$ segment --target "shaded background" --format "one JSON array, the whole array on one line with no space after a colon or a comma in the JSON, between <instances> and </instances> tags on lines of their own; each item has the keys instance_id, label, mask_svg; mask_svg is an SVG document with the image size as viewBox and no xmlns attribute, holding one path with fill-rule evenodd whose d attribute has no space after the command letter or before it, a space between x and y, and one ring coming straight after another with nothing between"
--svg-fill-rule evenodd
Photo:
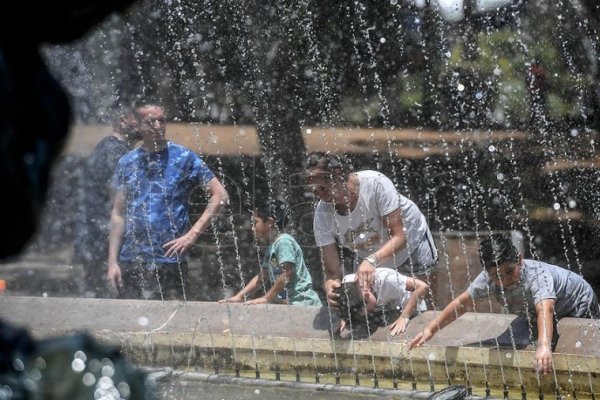
<instances>
[{"instance_id":1,"label":"shaded background","mask_svg":"<svg viewBox=\"0 0 600 400\"><path fill-rule=\"evenodd\" d=\"M311 199L298 175L306 149L306 135L329 126L340 130L345 140L358 142L364 150L347 152L357 168L377 168L391 177L400 189L426 212L432 230L439 232L486 232L490 230L517 230L524 233L526 254L582 272L591 283L598 286L600 196L597 149L600 99L598 61L600 12L593 1L516 1L488 13L476 14L467 6L464 20L450 23L434 9L400 1L319 2L197 1L138 1L124 13L111 16L84 37L68 44L44 46L43 57L51 72L68 91L75 127L109 123L114 105L141 97L159 98L166 106L171 122L213 127L255 127L260 153L243 155L204 152L202 146L193 147L225 181L234 203L190 255L198 267L198 300L216 299L223 294L216 287L233 290L256 272L258 257L248 212L256 201L269 196L288 200L296 211L291 229L305 247L313 279L318 287L322 278L318 254L313 247L310 219ZM70 261L80 167L85 153L66 151L58 159L39 232L23 257L75 268ZM382 138L371 135L372 129L417 129L417 138L400 134ZM202 192L190 201L202 210Z\"/></svg>"}]
</instances>

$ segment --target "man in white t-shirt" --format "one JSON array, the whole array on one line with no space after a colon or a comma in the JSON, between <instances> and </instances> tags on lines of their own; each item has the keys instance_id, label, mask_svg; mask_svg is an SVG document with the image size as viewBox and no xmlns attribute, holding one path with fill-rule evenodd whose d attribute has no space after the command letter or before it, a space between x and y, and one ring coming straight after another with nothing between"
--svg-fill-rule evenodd
<instances>
[{"instance_id":1,"label":"man in white t-shirt","mask_svg":"<svg viewBox=\"0 0 600 400\"><path fill-rule=\"evenodd\" d=\"M318 152L309 154L306 165L307 181L318 201L314 216L314 232L316 244L320 247L325 274L325 287L329 304L334 307L338 307L337 300L338 296L333 290L341 285L342 271L338 246L346 247L355 253L355 269L359 285L365 289L373 286L375 268L382 267L396 269L404 275L418 278L428 283L430 288L430 294L435 291L435 281L430 273L437 259L437 252L425 217L413 202L399 193L389 178L377 171L367 171L352 172L337 156Z\"/></svg>"}]
</instances>

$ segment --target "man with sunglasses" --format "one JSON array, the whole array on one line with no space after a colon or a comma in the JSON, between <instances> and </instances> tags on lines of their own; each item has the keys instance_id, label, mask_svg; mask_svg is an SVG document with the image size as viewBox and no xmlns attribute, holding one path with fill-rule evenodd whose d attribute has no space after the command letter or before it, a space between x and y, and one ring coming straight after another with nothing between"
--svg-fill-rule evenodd
<instances>
[{"instance_id":1,"label":"man with sunglasses","mask_svg":"<svg viewBox=\"0 0 600 400\"><path fill-rule=\"evenodd\" d=\"M410 342L409 349L420 346L432 338L435 333L465 313L474 303L491 295L511 313L527 319L530 323L531 340L537 338L534 368L541 373L546 374L552 372L552 350L556 343L556 322L565 317L600 318L600 309L596 296L590 285L577 273L554 265L523 258L512 244L510 238L500 234L493 234L480 244L480 257L484 269L463 293L456 298L419 334Z\"/></svg>"},{"instance_id":2,"label":"man with sunglasses","mask_svg":"<svg viewBox=\"0 0 600 400\"><path fill-rule=\"evenodd\" d=\"M186 253L207 228L222 206L228 203L228 195L222 184L196 153L165 139L167 123L164 107L150 103L136 107L135 112L143 144L121 158L117 166L113 183L116 192L114 197L109 240L108 280L119 288L120 297L161 300L186 300L188 295L188 278ZM188 202L191 194L198 187L204 188L209 196L207 207L196 221L190 221Z\"/></svg>"}]
</instances>

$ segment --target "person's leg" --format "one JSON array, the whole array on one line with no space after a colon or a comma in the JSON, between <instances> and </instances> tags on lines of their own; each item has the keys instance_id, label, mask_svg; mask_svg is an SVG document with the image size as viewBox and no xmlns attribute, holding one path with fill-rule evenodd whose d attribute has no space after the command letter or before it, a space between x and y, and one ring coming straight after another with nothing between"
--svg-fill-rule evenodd
<instances>
[{"instance_id":1,"label":"person's leg","mask_svg":"<svg viewBox=\"0 0 600 400\"><path fill-rule=\"evenodd\" d=\"M142 299L142 292L141 287L142 287L144 278L143 273L143 267L136 263L120 263L121 273L123 284L118 287L119 296L118 297L122 299Z\"/></svg>"},{"instance_id":2,"label":"person's leg","mask_svg":"<svg viewBox=\"0 0 600 400\"><path fill-rule=\"evenodd\" d=\"M180 300L185 301L189 298L188 279L188 266L186 262L182 262L174 265L165 265L161 266L159 276L160 284L162 291L163 298L166 300Z\"/></svg>"},{"instance_id":3,"label":"person's leg","mask_svg":"<svg viewBox=\"0 0 600 400\"><path fill-rule=\"evenodd\" d=\"M412 276L428 284L429 288L425 301L428 310L433 310L437 309L436 295L438 282L438 272L435 266L437 262L437 252L430 241L428 236L424 236L422 241L412 252L409 259L397 269L407 276Z\"/></svg>"},{"instance_id":4,"label":"person's leg","mask_svg":"<svg viewBox=\"0 0 600 400\"><path fill-rule=\"evenodd\" d=\"M591 303L590 308L588 312L588 318L596 319L600 319L600 305L596 296L595 293Z\"/></svg>"},{"instance_id":5,"label":"person's leg","mask_svg":"<svg viewBox=\"0 0 600 400\"><path fill-rule=\"evenodd\" d=\"M109 294L107 282L107 268L105 260L94 260L96 261L87 262L83 263L85 290L85 297L109 298Z\"/></svg>"}]
</instances>

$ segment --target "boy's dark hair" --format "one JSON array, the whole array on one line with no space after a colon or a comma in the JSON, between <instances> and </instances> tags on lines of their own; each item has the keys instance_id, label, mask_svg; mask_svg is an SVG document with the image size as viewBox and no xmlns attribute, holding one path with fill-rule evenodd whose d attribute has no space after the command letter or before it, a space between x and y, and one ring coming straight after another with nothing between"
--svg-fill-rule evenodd
<instances>
[{"instance_id":1,"label":"boy's dark hair","mask_svg":"<svg viewBox=\"0 0 600 400\"><path fill-rule=\"evenodd\" d=\"M382 305L377 307L365 316L365 309L366 305L361 293L359 286L354 282L343 282L340 287L334 289L334 292L339 295L338 299L340 318L348 323L348 327L352 327L353 337L356 339L362 338L374 333L380 327L387 326L398 318L401 312L401 308L395 309L391 309Z\"/></svg>"},{"instance_id":2,"label":"boy's dark hair","mask_svg":"<svg viewBox=\"0 0 600 400\"><path fill-rule=\"evenodd\" d=\"M343 282L340 287L334 289L334 292L339 295L338 301L341 318L346 321L356 321L359 314L364 316L363 309L365 303L359 288L355 282Z\"/></svg>"},{"instance_id":3,"label":"boy's dark hair","mask_svg":"<svg viewBox=\"0 0 600 400\"><path fill-rule=\"evenodd\" d=\"M279 200L275 199L269 199L255 207L255 212L256 216L261 218L264 220L271 218L275 221L276 225L279 230L283 230L286 225L288 221L289 215L289 208L287 204Z\"/></svg>"},{"instance_id":4,"label":"boy's dark hair","mask_svg":"<svg viewBox=\"0 0 600 400\"><path fill-rule=\"evenodd\" d=\"M500 265L505 262L515 262L519 260L519 254L517 250L513 245L511 239L503 234L496 233L489 236L489 237L480 243L480 260L483 266L486 270Z\"/></svg>"}]
</instances>

